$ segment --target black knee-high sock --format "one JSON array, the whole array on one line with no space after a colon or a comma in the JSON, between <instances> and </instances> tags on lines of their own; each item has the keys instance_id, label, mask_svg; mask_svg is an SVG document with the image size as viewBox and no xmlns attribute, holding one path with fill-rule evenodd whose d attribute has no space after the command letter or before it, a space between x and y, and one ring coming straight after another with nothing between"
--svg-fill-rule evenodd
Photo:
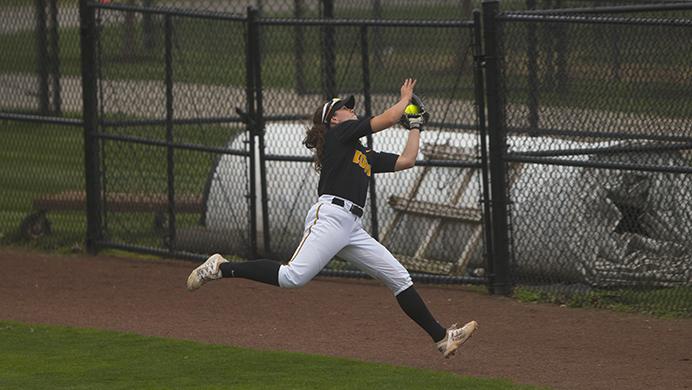
<instances>
[{"instance_id":1,"label":"black knee-high sock","mask_svg":"<svg viewBox=\"0 0 692 390\"><path fill-rule=\"evenodd\" d=\"M278 279L278 273L281 264L279 262L270 260L263 259L239 263L234 263L228 262L220 264L220 268L223 277L239 277L277 286L279 286Z\"/></svg>"},{"instance_id":2,"label":"black knee-high sock","mask_svg":"<svg viewBox=\"0 0 692 390\"><path fill-rule=\"evenodd\" d=\"M446 329L439 324L433 317L417 292L413 285L396 296L398 303L405 313L430 335L434 342L438 342L446 337Z\"/></svg>"}]
</instances>

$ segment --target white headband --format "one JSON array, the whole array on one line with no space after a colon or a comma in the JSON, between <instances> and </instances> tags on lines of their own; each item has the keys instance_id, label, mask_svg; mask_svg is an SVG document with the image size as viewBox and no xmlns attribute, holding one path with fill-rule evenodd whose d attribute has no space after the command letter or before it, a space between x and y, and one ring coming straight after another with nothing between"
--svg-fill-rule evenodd
<instances>
[{"instance_id":1,"label":"white headband","mask_svg":"<svg viewBox=\"0 0 692 390\"><path fill-rule=\"evenodd\" d=\"M332 100L324 104L322 112L322 123L327 124L326 120L331 112L331 108L333 107L335 103L336 103L342 100L339 98L333 98Z\"/></svg>"}]
</instances>

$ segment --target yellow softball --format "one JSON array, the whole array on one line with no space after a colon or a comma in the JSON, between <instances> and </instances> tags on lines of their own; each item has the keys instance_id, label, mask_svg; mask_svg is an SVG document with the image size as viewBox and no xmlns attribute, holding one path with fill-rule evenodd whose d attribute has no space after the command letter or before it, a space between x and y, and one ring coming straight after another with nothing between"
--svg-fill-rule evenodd
<instances>
[{"instance_id":1,"label":"yellow softball","mask_svg":"<svg viewBox=\"0 0 692 390\"><path fill-rule=\"evenodd\" d=\"M410 115L420 114L420 110L418 106L413 104L409 104L405 109L405 114Z\"/></svg>"}]
</instances>

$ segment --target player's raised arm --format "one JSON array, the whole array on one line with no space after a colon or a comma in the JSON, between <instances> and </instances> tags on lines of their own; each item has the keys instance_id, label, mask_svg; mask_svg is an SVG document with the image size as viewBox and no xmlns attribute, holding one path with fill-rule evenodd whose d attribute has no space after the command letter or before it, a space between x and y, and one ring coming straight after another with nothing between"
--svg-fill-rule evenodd
<instances>
[{"instance_id":1,"label":"player's raised arm","mask_svg":"<svg viewBox=\"0 0 692 390\"><path fill-rule=\"evenodd\" d=\"M400 91L400 100L381 114L376 116L371 119L370 123L372 130L372 134L393 126L398 123L413 95L413 91L416 83L416 79L406 79L402 85Z\"/></svg>"},{"instance_id":2,"label":"player's raised arm","mask_svg":"<svg viewBox=\"0 0 692 390\"><path fill-rule=\"evenodd\" d=\"M407 169L412 168L415 164L419 149L420 137L420 128L412 128L409 132L406 144L403 151L399 156L396 161L395 166L395 171L399 171Z\"/></svg>"},{"instance_id":3,"label":"player's raised arm","mask_svg":"<svg viewBox=\"0 0 692 390\"><path fill-rule=\"evenodd\" d=\"M423 130L424 124L428 122L430 115L426 110L422 101L417 95L413 94L404 114L400 119L400 124L405 128L409 130L407 141L403 151L396 160L394 170L398 171L410 168L414 166L418 154L420 141L420 134Z\"/></svg>"}]
</instances>

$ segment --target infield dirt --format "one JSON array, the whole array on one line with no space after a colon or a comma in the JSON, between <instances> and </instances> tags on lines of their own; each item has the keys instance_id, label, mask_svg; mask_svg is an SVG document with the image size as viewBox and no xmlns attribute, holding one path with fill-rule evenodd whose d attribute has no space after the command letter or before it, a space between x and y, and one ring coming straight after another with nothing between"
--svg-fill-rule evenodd
<instances>
[{"instance_id":1,"label":"infield dirt","mask_svg":"<svg viewBox=\"0 0 692 390\"><path fill-rule=\"evenodd\" d=\"M549 386L558 389L692 389L692 319L661 319L642 315L587 309L574 309L545 304L526 304L505 297L489 296L462 287L419 285L418 290L433 313L444 325L476 319L480 329L451 360L442 359L427 335L405 316L388 290L376 281L318 278L302 289L285 290L244 280L223 280L211 283L192 293L185 289L185 279L197 263L173 260L143 260L106 256L71 255L67 256L5 248L0 251L2 278L0 285L0 320L96 328L268 350L295 351L454 372L463 375L508 379L520 383Z\"/></svg>"}]
</instances>

